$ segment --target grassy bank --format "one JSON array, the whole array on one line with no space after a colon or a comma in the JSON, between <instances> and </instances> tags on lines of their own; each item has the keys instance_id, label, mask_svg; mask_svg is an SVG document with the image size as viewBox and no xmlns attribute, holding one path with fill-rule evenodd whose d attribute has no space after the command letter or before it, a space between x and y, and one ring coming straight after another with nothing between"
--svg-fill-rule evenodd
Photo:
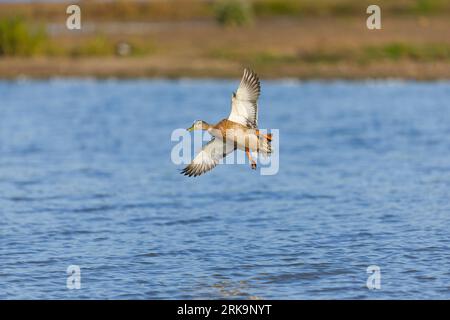
<instances>
[{"instance_id":1,"label":"grassy bank","mask_svg":"<svg viewBox=\"0 0 450 320\"><path fill-rule=\"evenodd\" d=\"M243 66L252 66L267 77L335 78L401 77L423 79L450 78L450 1L422 0L377 1L382 8L382 30L370 31L365 26L365 9L371 1L337 0L308 1L254 0L243 5L238 1L175 0L147 2L121 1L104 3L81 1L82 15L82 31L70 31L65 28L65 4L57 3L39 4L0 4L0 77L9 78L22 75L35 77L66 76L131 77L176 76L235 76Z\"/></svg>"}]
</instances>

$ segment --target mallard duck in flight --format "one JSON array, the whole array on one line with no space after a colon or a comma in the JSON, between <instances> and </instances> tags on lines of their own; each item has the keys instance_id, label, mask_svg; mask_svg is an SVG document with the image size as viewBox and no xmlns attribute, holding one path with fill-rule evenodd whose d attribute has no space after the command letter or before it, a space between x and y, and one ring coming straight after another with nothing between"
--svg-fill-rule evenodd
<instances>
[{"instance_id":1,"label":"mallard duck in flight","mask_svg":"<svg viewBox=\"0 0 450 320\"><path fill-rule=\"evenodd\" d=\"M199 130L207 130L213 137L202 149L188 166L181 171L182 174L195 177L213 169L219 162L223 158L230 153L237 149L243 150L249 159L252 169L256 169L256 163L251 156L251 152L255 152L267 156L271 154L271 145L272 135L260 133L257 122L258 112L258 108L257 101L261 92L259 78L251 69L245 69L241 82L236 93L233 93L231 101L231 112L228 118L222 120L214 125L209 124L204 121L200 120L195 121L188 131Z\"/></svg>"}]
</instances>

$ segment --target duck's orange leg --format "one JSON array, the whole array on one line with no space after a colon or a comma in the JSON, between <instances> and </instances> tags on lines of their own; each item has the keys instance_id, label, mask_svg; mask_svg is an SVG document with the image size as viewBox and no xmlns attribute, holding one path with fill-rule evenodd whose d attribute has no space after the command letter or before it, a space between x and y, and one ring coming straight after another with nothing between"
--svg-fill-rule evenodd
<instances>
[{"instance_id":1,"label":"duck's orange leg","mask_svg":"<svg viewBox=\"0 0 450 320\"><path fill-rule=\"evenodd\" d=\"M272 134L261 134L259 130L256 130L256 134L257 136L261 136L268 140L269 142L272 141Z\"/></svg>"},{"instance_id":2,"label":"duck's orange leg","mask_svg":"<svg viewBox=\"0 0 450 320\"><path fill-rule=\"evenodd\" d=\"M251 163L251 167L252 169L256 169L257 165L255 161L252 158L248 148L246 148L245 151L249 160Z\"/></svg>"}]
</instances>

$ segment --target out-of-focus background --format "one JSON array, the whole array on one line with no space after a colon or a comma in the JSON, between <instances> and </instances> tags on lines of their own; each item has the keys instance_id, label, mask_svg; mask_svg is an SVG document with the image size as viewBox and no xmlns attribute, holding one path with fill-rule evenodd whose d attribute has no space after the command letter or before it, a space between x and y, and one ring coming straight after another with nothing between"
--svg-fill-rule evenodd
<instances>
[{"instance_id":1,"label":"out-of-focus background","mask_svg":"<svg viewBox=\"0 0 450 320\"><path fill-rule=\"evenodd\" d=\"M450 78L450 1L446 0L253 0L249 1L227 0L125 0L111 1L90 0L86 1L0 1L0 78L14 78L22 75L35 77L70 76L122 77L237 77L243 65L250 65L267 78L293 77L304 78L376 78L397 77L415 79ZM366 26L367 6L374 3L381 6L382 30L368 30ZM66 25L66 8L72 2L81 7L81 30L67 30Z\"/></svg>"}]
</instances>

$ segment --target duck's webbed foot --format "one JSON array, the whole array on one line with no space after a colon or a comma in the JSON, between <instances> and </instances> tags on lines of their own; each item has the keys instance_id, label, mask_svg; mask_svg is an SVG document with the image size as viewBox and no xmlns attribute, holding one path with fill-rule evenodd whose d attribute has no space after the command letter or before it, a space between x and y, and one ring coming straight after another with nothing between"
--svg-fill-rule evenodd
<instances>
[{"instance_id":1,"label":"duck's webbed foot","mask_svg":"<svg viewBox=\"0 0 450 320\"><path fill-rule=\"evenodd\" d=\"M247 157L248 157L251 164L251 168L254 170L256 170L257 166L256 162L255 162L251 156L251 155L248 148L247 147L245 151L247 155Z\"/></svg>"}]
</instances>

